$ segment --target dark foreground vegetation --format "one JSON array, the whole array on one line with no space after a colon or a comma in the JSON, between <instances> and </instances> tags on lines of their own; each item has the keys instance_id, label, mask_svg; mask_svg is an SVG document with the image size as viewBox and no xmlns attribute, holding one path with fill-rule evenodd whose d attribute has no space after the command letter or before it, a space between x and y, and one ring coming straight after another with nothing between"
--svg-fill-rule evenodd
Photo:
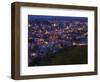
<instances>
[{"instance_id":1,"label":"dark foreground vegetation","mask_svg":"<svg viewBox=\"0 0 100 82\"><path fill-rule=\"evenodd\" d=\"M67 65L82 64L87 64L87 46L72 46L74 47L70 47L66 49L64 49L55 54L51 54L47 53L49 54L44 56L38 57L33 59L32 63L29 64L29 66L41 66L56 65Z\"/></svg>"}]
</instances>

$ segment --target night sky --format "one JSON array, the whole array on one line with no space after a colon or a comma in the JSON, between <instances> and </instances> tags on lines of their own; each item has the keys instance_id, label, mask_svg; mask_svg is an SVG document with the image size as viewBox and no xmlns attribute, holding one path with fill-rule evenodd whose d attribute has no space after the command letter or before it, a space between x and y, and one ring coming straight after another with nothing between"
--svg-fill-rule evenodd
<instances>
[{"instance_id":1,"label":"night sky","mask_svg":"<svg viewBox=\"0 0 100 82\"><path fill-rule=\"evenodd\" d=\"M28 20L29 22L35 20L41 20L42 18L42 21L45 20L43 21L48 20L61 20L72 21L76 21L87 22L88 20L88 18L86 17L76 17L64 16L50 16L38 15L28 15Z\"/></svg>"}]
</instances>

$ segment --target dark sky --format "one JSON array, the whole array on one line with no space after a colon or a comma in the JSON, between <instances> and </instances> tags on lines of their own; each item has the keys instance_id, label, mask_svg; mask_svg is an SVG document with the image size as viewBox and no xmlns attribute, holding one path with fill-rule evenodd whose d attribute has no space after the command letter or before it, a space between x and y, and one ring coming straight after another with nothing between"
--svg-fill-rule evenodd
<instances>
[{"instance_id":1,"label":"dark sky","mask_svg":"<svg viewBox=\"0 0 100 82\"><path fill-rule=\"evenodd\" d=\"M88 18L86 17L77 17L63 16L54 16L40 15L28 15L28 21L39 20L46 20L44 21L49 20L61 20L72 21L76 21L87 22L88 20Z\"/></svg>"}]
</instances>

